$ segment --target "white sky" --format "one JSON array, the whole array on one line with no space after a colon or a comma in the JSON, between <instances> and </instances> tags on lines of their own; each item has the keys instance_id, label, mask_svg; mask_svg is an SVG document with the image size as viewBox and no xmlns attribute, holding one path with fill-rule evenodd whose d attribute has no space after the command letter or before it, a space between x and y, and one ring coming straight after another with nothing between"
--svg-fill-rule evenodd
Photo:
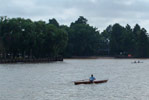
<instances>
[{"instance_id":1,"label":"white sky","mask_svg":"<svg viewBox=\"0 0 149 100\"><path fill-rule=\"evenodd\" d=\"M76 21L79 16L83 16L88 19L88 23L93 26L98 28L101 31L111 24L119 23L124 26L127 24L131 25L133 28L136 23L137 23L142 27L146 28L149 32L149 0L0 0L0 16L8 16L9 18L16 17L29 18L36 21L41 20L47 21L52 18L56 18L56 19L59 23L60 24L70 25L70 23Z\"/></svg>"}]
</instances>

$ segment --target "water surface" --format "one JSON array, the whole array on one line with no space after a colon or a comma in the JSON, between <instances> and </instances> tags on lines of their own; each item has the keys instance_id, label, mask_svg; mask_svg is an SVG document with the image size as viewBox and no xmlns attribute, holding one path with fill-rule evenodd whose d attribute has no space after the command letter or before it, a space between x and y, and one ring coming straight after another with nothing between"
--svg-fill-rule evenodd
<instances>
[{"instance_id":1,"label":"water surface","mask_svg":"<svg viewBox=\"0 0 149 100\"><path fill-rule=\"evenodd\" d=\"M131 62L139 59L84 59L86 60L81 59L77 60L78 59L67 59L62 62L45 63L31 64L0 64L0 100L149 100L149 60L141 59L142 63L135 64ZM74 85L73 81L85 79L89 78L92 73L98 80L108 79L108 82L103 84L81 85Z\"/></svg>"}]
</instances>

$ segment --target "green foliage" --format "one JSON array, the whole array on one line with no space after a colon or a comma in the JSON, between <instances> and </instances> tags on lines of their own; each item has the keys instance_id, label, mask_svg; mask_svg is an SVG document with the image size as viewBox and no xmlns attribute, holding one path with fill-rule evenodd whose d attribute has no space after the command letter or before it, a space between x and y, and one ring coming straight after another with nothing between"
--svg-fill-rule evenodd
<instances>
[{"instance_id":1,"label":"green foliage","mask_svg":"<svg viewBox=\"0 0 149 100\"><path fill-rule=\"evenodd\" d=\"M96 55L98 54L99 46L100 48L99 41L100 43L99 37L100 37L99 33L96 28L92 28L94 27L88 25L87 22L87 20L83 17L82 16L76 21L74 22L76 23L72 23L68 32L68 39L69 37L68 45L66 51L67 55L65 56L87 56Z\"/></svg>"},{"instance_id":2,"label":"green foliage","mask_svg":"<svg viewBox=\"0 0 149 100\"><path fill-rule=\"evenodd\" d=\"M49 19L49 24L53 24L54 26L59 27L59 23L57 22L55 18L51 19Z\"/></svg>"},{"instance_id":3,"label":"green foliage","mask_svg":"<svg viewBox=\"0 0 149 100\"><path fill-rule=\"evenodd\" d=\"M122 38L123 44L122 42L123 48L122 46L123 52L124 54L128 55L129 54L133 54L134 50L133 51L134 46L134 42L135 44L133 37L134 39L131 27L127 24L124 31L125 31L123 35L123 40Z\"/></svg>"},{"instance_id":4,"label":"green foliage","mask_svg":"<svg viewBox=\"0 0 149 100\"><path fill-rule=\"evenodd\" d=\"M138 24L137 23L133 29L128 25L125 26L127 27L122 27L122 26L118 24L114 24L114 25L109 27L105 30L103 31L101 35L105 38L103 39L107 39L111 40L109 42L110 46L109 47L110 55L114 56L119 55L127 56L129 54L133 55L135 57L149 57L149 52L148 54L149 48L149 44L148 46L149 40L148 42L149 38L147 35L147 33L145 29L143 27L142 30ZM106 43L105 44L106 46Z\"/></svg>"},{"instance_id":5,"label":"green foliage","mask_svg":"<svg viewBox=\"0 0 149 100\"><path fill-rule=\"evenodd\" d=\"M145 29L143 27L138 34L137 47L137 55L136 53L137 57L145 57L149 56L148 49L149 51L148 42L149 44L147 34Z\"/></svg>"},{"instance_id":6,"label":"green foliage","mask_svg":"<svg viewBox=\"0 0 149 100\"><path fill-rule=\"evenodd\" d=\"M122 51L123 53L123 49L122 46L123 48L122 42L123 44L122 38L123 40L124 28L120 25L118 24L114 24L112 28L112 30L110 40L110 46L111 54L113 55L117 55L121 53Z\"/></svg>"},{"instance_id":7,"label":"green foliage","mask_svg":"<svg viewBox=\"0 0 149 100\"><path fill-rule=\"evenodd\" d=\"M49 22L47 23L44 21L36 21L34 22L29 19L17 18L12 18L10 19L5 16L4 17L0 17L0 54L4 54L5 53L7 58L11 55L12 59L21 55L23 57L32 57L39 58L52 57L56 56L63 55L66 57L79 56L96 56L100 55L109 56L115 56L119 55L126 56L130 54L135 57L149 57L149 39L147 31L143 28L141 28L137 23L134 28L131 28L128 24L124 27L117 23L113 25L110 25L100 34L97 28L90 26L87 22L88 20L82 16L79 17L76 21L71 23L70 27L69 27L65 25L59 25L59 24L56 19L49 19Z\"/></svg>"},{"instance_id":8,"label":"green foliage","mask_svg":"<svg viewBox=\"0 0 149 100\"><path fill-rule=\"evenodd\" d=\"M31 57L41 58L44 57L51 57L60 55L64 50L64 49L66 46L68 38L67 33L67 32L59 28L52 24L47 24L46 22L42 21L32 22L32 21L28 19L16 18L9 19L5 18L1 18L0 22L1 21L0 25L1 27L0 34L2 41L1 43L3 43L5 51L8 55L9 54L13 55L13 58L19 56L20 54L23 58L24 56Z\"/></svg>"}]
</instances>

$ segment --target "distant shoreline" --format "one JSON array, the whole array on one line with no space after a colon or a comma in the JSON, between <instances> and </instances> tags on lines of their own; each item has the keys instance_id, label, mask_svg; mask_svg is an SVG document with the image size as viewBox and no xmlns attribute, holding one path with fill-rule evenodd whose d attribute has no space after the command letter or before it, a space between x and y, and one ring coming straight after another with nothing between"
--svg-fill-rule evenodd
<instances>
[{"instance_id":1,"label":"distant shoreline","mask_svg":"<svg viewBox=\"0 0 149 100\"><path fill-rule=\"evenodd\" d=\"M115 59L115 57L108 57L104 56L106 57L102 56L75 56L68 58L63 58L66 59Z\"/></svg>"},{"instance_id":2,"label":"distant shoreline","mask_svg":"<svg viewBox=\"0 0 149 100\"><path fill-rule=\"evenodd\" d=\"M145 58L131 57L121 57L107 56L74 56L72 57L68 58L70 57L66 58L63 59L149 59L149 58Z\"/></svg>"},{"instance_id":3,"label":"distant shoreline","mask_svg":"<svg viewBox=\"0 0 149 100\"><path fill-rule=\"evenodd\" d=\"M0 59L0 64L4 64L15 63L39 63L52 62L59 61L63 61L63 57L59 56L61 57L56 57L42 58L22 58L8 59Z\"/></svg>"}]
</instances>

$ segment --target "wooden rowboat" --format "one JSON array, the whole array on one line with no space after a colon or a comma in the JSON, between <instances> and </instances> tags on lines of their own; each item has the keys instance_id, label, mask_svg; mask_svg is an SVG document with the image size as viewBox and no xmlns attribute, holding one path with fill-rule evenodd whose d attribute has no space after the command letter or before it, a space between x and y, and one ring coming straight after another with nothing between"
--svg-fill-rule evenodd
<instances>
[{"instance_id":1,"label":"wooden rowboat","mask_svg":"<svg viewBox=\"0 0 149 100\"><path fill-rule=\"evenodd\" d=\"M104 83L108 81L109 80L99 80L97 81L92 82L88 81L78 81L74 82L75 85L84 84L95 84Z\"/></svg>"}]
</instances>

